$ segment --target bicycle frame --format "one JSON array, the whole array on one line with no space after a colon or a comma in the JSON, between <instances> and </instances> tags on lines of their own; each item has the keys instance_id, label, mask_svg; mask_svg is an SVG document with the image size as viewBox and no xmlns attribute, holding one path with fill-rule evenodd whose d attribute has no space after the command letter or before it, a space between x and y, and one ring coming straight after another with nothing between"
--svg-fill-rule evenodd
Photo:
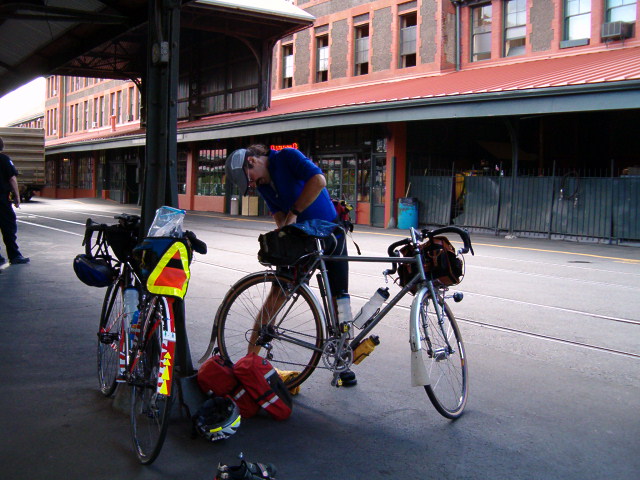
<instances>
[{"instance_id":1,"label":"bicycle frame","mask_svg":"<svg viewBox=\"0 0 640 480\"><path fill-rule=\"evenodd\" d=\"M335 330L339 332L339 322L333 301L328 301L332 296L326 265L326 261L377 263L414 263L417 267L417 273L392 299L388 300L385 306L367 322L361 332L348 344L352 350L364 340L367 336L399 301L418 283L425 284L416 294L411 306L410 317L411 373L412 386L425 386L430 384L429 375L424 365L422 342L420 336L420 307L426 294L430 296L434 303L434 308L441 324L444 311L436 300L438 298L432 281L426 278L423 264L422 253L416 247L413 257L375 257L347 256L337 257L324 254L320 240L316 240L319 253L310 268L309 273L305 278L309 278L314 271L318 268L322 282L318 281L323 298L325 323ZM411 228L411 237L413 246L417 244L415 230ZM303 345L318 351L314 345ZM296 341L292 343L302 344Z\"/></svg>"}]
</instances>

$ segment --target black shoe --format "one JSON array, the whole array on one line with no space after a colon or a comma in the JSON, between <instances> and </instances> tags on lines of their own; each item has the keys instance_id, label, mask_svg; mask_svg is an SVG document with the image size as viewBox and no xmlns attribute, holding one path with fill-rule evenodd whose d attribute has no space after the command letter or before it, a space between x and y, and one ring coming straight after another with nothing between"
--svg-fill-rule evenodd
<instances>
[{"instance_id":1,"label":"black shoe","mask_svg":"<svg viewBox=\"0 0 640 480\"><path fill-rule=\"evenodd\" d=\"M18 255L18 256L10 260L10 263L13 264L25 264L30 262L30 259L21 255Z\"/></svg>"},{"instance_id":2,"label":"black shoe","mask_svg":"<svg viewBox=\"0 0 640 480\"><path fill-rule=\"evenodd\" d=\"M0 256L0 266L4 265L6 263L6 259L4 257Z\"/></svg>"},{"instance_id":3,"label":"black shoe","mask_svg":"<svg viewBox=\"0 0 640 480\"><path fill-rule=\"evenodd\" d=\"M345 370L339 374L340 385L343 386L354 386L358 383L357 382L356 376L354 372L350 370Z\"/></svg>"},{"instance_id":4,"label":"black shoe","mask_svg":"<svg viewBox=\"0 0 640 480\"><path fill-rule=\"evenodd\" d=\"M265 464L261 463L248 463L243 460L239 466L218 465L218 469L215 480L275 480L276 469L274 465L269 463Z\"/></svg>"}]
</instances>

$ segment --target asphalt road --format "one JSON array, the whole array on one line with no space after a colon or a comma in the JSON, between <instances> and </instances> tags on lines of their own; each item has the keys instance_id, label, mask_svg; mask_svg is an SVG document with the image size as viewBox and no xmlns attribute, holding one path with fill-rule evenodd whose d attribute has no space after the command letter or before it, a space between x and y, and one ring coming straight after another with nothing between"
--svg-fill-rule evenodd
<instances>
[{"instance_id":1,"label":"asphalt road","mask_svg":"<svg viewBox=\"0 0 640 480\"><path fill-rule=\"evenodd\" d=\"M103 292L78 282L70 265L80 246L85 218L108 222L114 214L138 209L99 200L38 200L19 209L19 244L32 264L0 268L0 384L0 479L212 479L218 462L234 463L240 451L251 461L273 462L282 480L359 479L639 479L640 471L640 254L639 248L530 239L472 235L476 256L466 256L466 277L458 289L466 295L463 302L453 305L466 344L470 369L470 396L464 416L454 423L438 415L422 389L409 386L408 298L377 327L382 343L356 370L359 382L355 388L332 388L328 371L316 370L295 399L293 417L282 423L263 417L245 420L234 438L213 444L192 438L188 419L174 419L161 455L152 466L139 466L131 447L128 416L98 392L95 370L96 329ZM185 223L210 245L208 255L195 257L187 301L187 327L194 362L206 349L215 312L229 286L244 275L261 268L256 258L258 234L273 228L268 219L224 216L212 213L190 212ZM384 282L381 264L352 264L350 277L354 311ZM403 237L402 231L359 227L353 237L366 255L384 255L388 244Z\"/></svg>"}]
</instances>

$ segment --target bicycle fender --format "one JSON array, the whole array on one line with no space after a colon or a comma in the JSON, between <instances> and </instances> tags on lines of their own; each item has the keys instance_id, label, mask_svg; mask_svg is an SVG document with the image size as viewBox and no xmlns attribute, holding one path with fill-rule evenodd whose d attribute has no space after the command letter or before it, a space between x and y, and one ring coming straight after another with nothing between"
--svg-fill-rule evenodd
<instances>
[{"instance_id":1,"label":"bicycle fender","mask_svg":"<svg viewBox=\"0 0 640 480\"><path fill-rule=\"evenodd\" d=\"M430 384L430 379L424 363L422 345L420 337L420 306L424 298L428 293L428 288L422 288L416 295L413 300L410 313L410 336L411 358L411 378L412 386L425 386Z\"/></svg>"}]
</instances>

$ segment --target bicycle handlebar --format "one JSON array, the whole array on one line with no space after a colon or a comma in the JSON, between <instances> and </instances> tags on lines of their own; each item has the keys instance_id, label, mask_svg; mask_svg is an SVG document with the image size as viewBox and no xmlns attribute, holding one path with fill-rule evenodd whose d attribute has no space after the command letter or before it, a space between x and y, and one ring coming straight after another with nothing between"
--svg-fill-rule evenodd
<instances>
[{"instance_id":1,"label":"bicycle handlebar","mask_svg":"<svg viewBox=\"0 0 640 480\"><path fill-rule=\"evenodd\" d=\"M459 227L453 226L446 226L430 231L425 229L421 231L424 240L425 237L431 238L438 235L446 233L454 233L459 235L463 242L464 248L460 249L457 253L464 254L471 252L472 256L474 253L469 234L466 230Z\"/></svg>"},{"instance_id":2,"label":"bicycle handlebar","mask_svg":"<svg viewBox=\"0 0 640 480\"><path fill-rule=\"evenodd\" d=\"M459 227L453 226L447 226L432 230L423 229L421 232L422 239L428 238L447 233L454 233L460 236L465 246L457 252L460 254L465 254L469 252L474 256L474 253L469 234L467 231ZM412 243L410 238L405 238L389 245L387 252L389 257L399 257L400 255L396 248ZM397 271L398 264L392 261L392 269L388 269L384 271L385 275L395 274Z\"/></svg>"},{"instance_id":3,"label":"bicycle handlebar","mask_svg":"<svg viewBox=\"0 0 640 480\"><path fill-rule=\"evenodd\" d=\"M113 217L120 222L116 225L110 225L96 222L88 218L85 225L85 232L82 244L85 248L85 252L87 256L91 256L91 239L94 232L104 233L106 231L112 229L124 229L137 233L139 226L140 217L136 215L124 214ZM185 231L182 237L188 240L193 251L203 255L207 253L207 247L206 243L198 239L194 232L190 231Z\"/></svg>"},{"instance_id":4,"label":"bicycle handlebar","mask_svg":"<svg viewBox=\"0 0 640 480\"><path fill-rule=\"evenodd\" d=\"M190 231L185 231L184 236L187 240L188 239L194 251L200 254L205 255L207 252L207 246L205 242L197 238L194 232Z\"/></svg>"}]
</instances>

